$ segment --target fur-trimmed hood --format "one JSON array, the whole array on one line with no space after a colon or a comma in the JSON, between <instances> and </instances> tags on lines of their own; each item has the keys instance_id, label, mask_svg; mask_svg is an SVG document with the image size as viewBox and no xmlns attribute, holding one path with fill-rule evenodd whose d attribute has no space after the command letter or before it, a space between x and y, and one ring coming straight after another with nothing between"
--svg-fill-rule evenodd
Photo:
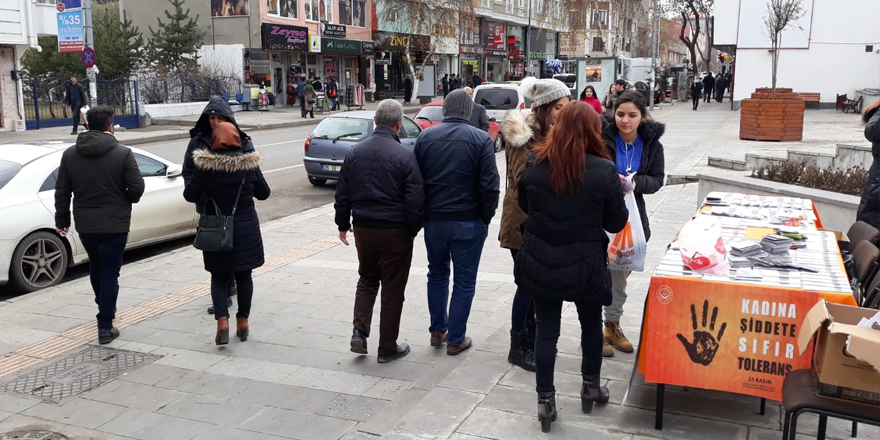
<instances>
[{"instance_id":1,"label":"fur-trimmed hood","mask_svg":"<svg viewBox=\"0 0 880 440\"><path fill-rule=\"evenodd\" d=\"M193 151L193 159L196 168L209 171L216 171L233 174L238 172L254 170L258 168L262 160L263 155L261 153L254 151L244 153L237 151L225 153L219 153L208 150L201 149Z\"/></svg>"},{"instance_id":2,"label":"fur-trimmed hood","mask_svg":"<svg viewBox=\"0 0 880 440\"><path fill-rule=\"evenodd\" d=\"M514 109L508 112L502 126L501 130L506 146L510 148L518 148L522 147L530 142L534 136L534 130L527 120L528 113L522 110Z\"/></svg>"}]
</instances>

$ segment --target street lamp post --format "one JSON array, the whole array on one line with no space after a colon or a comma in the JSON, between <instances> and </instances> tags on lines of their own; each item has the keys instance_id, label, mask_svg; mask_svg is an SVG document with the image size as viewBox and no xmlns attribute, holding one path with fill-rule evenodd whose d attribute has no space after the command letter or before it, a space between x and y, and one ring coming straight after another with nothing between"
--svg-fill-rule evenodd
<instances>
[{"instance_id":1,"label":"street lamp post","mask_svg":"<svg viewBox=\"0 0 880 440\"><path fill-rule=\"evenodd\" d=\"M651 89L649 94L650 106L650 110L653 111L655 106L654 93L656 86L657 56L657 51L658 39L657 32L659 14L658 0L653 0L653 6L651 9L652 17L651 15L652 25L652 42L651 57L652 61L651 82Z\"/></svg>"},{"instance_id":2,"label":"street lamp post","mask_svg":"<svg viewBox=\"0 0 880 440\"><path fill-rule=\"evenodd\" d=\"M524 76L526 76L526 72L530 72L529 56L530 58L530 36L531 30L532 8L532 0L528 0L528 23L525 35L525 65Z\"/></svg>"},{"instance_id":3,"label":"street lamp post","mask_svg":"<svg viewBox=\"0 0 880 440\"><path fill-rule=\"evenodd\" d=\"M94 49L94 41L92 15L91 0L83 0L84 29L85 31L85 46ZM92 67L87 69L87 75L89 82L89 92L91 100L96 102L97 96L96 75L98 72L97 63Z\"/></svg>"}]
</instances>

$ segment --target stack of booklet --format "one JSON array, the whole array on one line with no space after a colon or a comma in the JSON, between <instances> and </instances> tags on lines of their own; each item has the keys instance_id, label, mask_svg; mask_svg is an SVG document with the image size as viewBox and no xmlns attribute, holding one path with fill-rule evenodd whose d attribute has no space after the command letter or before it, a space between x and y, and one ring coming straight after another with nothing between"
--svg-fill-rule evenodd
<instances>
[{"instance_id":1,"label":"stack of booklet","mask_svg":"<svg viewBox=\"0 0 880 440\"><path fill-rule=\"evenodd\" d=\"M761 241L760 244L764 251L773 254L778 254L787 253L794 242L794 239L779 235L765 235Z\"/></svg>"},{"instance_id":2,"label":"stack of booklet","mask_svg":"<svg viewBox=\"0 0 880 440\"><path fill-rule=\"evenodd\" d=\"M752 241L741 241L743 242L733 243L730 246L730 255L736 257L746 257L754 255L761 253L763 249L762 245L756 242Z\"/></svg>"}]
</instances>

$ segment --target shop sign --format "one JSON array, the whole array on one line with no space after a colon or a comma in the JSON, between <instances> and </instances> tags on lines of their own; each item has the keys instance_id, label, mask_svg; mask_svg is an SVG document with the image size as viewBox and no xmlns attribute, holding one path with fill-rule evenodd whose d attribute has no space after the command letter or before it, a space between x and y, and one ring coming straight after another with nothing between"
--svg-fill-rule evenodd
<instances>
[{"instance_id":1,"label":"shop sign","mask_svg":"<svg viewBox=\"0 0 880 440\"><path fill-rule=\"evenodd\" d=\"M544 52L536 52L532 51L530 52L529 53L529 58L532 59L541 59L546 58L547 54Z\"/></svg>"},{"instance_id":2,"label":"shop sign","mask_svg":"<svg viewBox=\"0 0 880 440\"><path fill-rule=\"evenodd\" d=\"M329 38L321 38L321 53L336 53L343 54L360 55L362 51L361 40L352 40Z\"/></svg>"},{"instance_id":3,"label":"shop sign","mask_svg":"<svg viewBox=\"0 0 880 440\"><path fill-rule=\"evenodd\" d=\"M261 28L262 40L262 48L268 50L281 50L303 52L308 52L308 29L303 27L269 24L263 24Z\"/></svg>"},{"instance_id":4,"label":"shop sign","mask_svg":"<svg viewBox=\"0 0 880 440\"><path fill-rule=\"evenodd\" d=\"M485 47L492 49L505 49L505 24L503 23L487 22L485 27L486 31L485 40Z\"/></svg>"},{"instance_id":5,"label":"shop sign","mask_svg":"<svg viewBox=\"0 0 880 440\"><path fill-rule=\"evenodd\" d=\"M508 54L508 58L511 60L518 60L522 58L522 51L517 47L513 47L509 49Z\"/></svg>"},{"instance_id":6,"label":"shop sign","mask_svg":"<svg viewBox=\"0 0 880 440\"><path fill-rule=\"evenodd\" d=\"M508 52L503 50L494 50L486 49L482 51L484 54L494 56L499 56L503 57L508 55Z\"/></svg>"},{"instance_id":7,"label":"shop sign","mask_svg":"<svg viewBox=\"0 0 880 440\"><path fill-rule=\"evenodd\" d=\"M569 56L567 55L559 55L557 58L558 60L563 61L567 61L569 60Z\"/></svg>"},{"instance_id":8,"label":"shop sign","mask_svg":"<svg viewBox=\"0 0 880 440\"><path fill-rule=\"evenodd\" d=\"M377 48L384 50L391 50L404 51L409 43L411 51L430 51L431 47L430 37L421 35L412 35L374 31L373 38Z\"/></svg>"},{"instance_id":9,"label":"shop sign","mask_svg":"<svg viewBox=\"0 0 880 440\"><path fill-rule=\"evenodd\" d=\"M483 52L483 48L479 47L470 46L466 46L462 45L461 47L460 45L460 51L461 53L474 54L482 54Z\"/></svg>"},{"instance_id":10,"label":"shop sign","mask_svg":"<svg viewBox=\"0 0 880 440\"><path fill-rule=\"evenodd\" d=\"M379 51L375 53L375 59L374 61L376 65L391 65L392 53L391 51Z\"/></svg>"},{"instance_id":11,"label":"shop sign","mask_svg":"<svg viewBox=\"0 0 880 440\"><path fill-rule=\"evenodd\" d=\"M315 35L310 35L309 38L310 43L309 48L309 52L314 53L320 53L322 47L321 36Z\"/></svg>"},{"instance_id":12,"label":"shop sign","mask_svg":"<svg viewBox=\"0 0 880 440\"><path fill-rule=\"evenodd\" d=\"M344 38L346 35L346 28L344 25L340 25L326 24L322 23L321 25L322 34L323 36Z\"/></svg>"},{"instance_id":13,"label":"shop sign","mask_svg":"<svg viewBox=\"0 0 880 440\"><path fill-rule=\"evenodd\" d=\"M364 55L373 55L375 52L375 43L372 41L362 41L361 44L361 54Z\"/></svg>"}]
</instances>

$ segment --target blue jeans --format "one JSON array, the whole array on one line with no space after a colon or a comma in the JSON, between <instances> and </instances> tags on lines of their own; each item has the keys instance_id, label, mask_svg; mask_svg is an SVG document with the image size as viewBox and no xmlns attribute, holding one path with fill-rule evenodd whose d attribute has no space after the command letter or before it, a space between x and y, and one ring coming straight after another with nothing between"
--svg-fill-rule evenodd
<instances>
[{"instance_id":1,"label":"blue jeans","mask_svg":"<svg viewBox=\"0 0 880 440\"><path fill-rule=\"evenodd\" d=\"M447 344L458 345L462 343L466 335L467 322L475 292L477 274L483 246L488 234L488 226L479 221L426 221L425 226L425 240L428 257L428 303L431 319L430 332L448 332L446 339ZM455 274L451 300L449 300L450 259L454 265Z\"/></svg>"},{"instance_id":2,"label":"blue jeans","mask_svg":"<svg viewBox=\"0 0 880 440\"><path fill-rule=\"evenodd\" d=\"M109 329L113 327L112 323L115 316L119 287L118 280L122 264L123 254L129 233L113 234L97 234L79 233L80 240L88 255L90 262L90 280L95 296L95 301L100 311L96 316L99 329Z\"/></svg>"}]
</instances>

